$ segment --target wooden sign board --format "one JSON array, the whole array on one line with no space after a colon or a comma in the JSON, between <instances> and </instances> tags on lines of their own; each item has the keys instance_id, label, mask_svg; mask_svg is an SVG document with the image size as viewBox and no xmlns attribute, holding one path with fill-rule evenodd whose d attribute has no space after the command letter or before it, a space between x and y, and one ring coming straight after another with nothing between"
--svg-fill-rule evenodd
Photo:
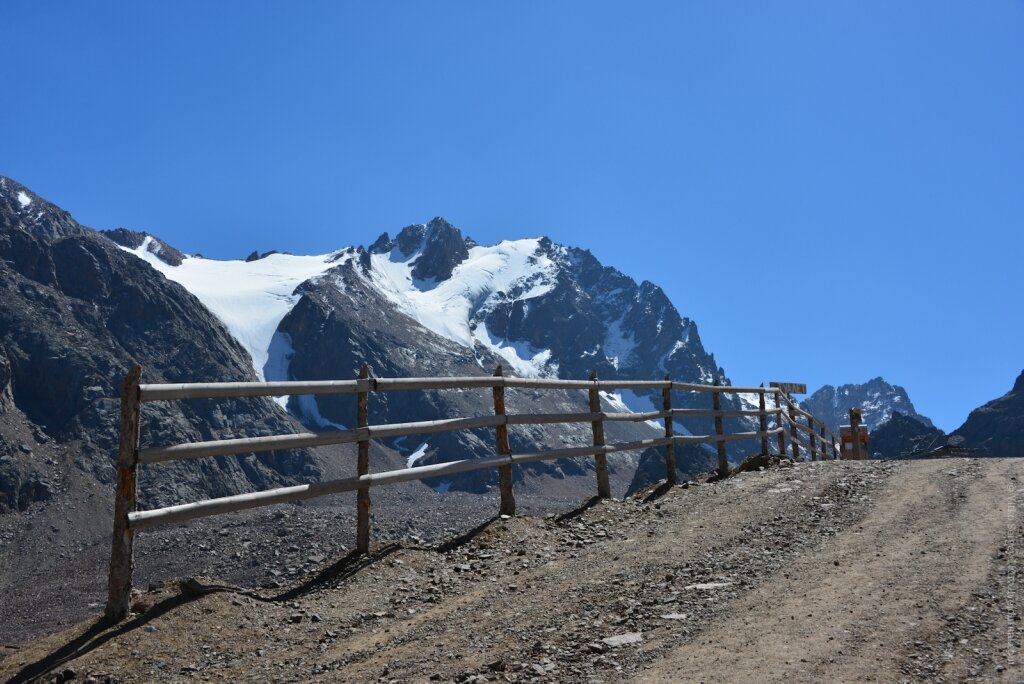
<instances>
[{"instance_id":1,"label":"wooden sign board","mask_svg":"<svg viewBox=\"0 0 1024 684\"><path fill-rule=\"evenodd\" d=\"M806 384L801 383L769 382L770 387L778 388L788 394L806 394L807 392Z\"/></svg>"}]
</instances>

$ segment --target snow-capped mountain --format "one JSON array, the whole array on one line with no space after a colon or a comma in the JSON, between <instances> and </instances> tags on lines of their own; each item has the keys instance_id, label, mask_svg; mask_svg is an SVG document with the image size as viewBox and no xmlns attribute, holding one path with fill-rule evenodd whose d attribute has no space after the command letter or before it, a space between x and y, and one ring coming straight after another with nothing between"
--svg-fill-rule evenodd
<instances>
[{"instance_id":1,"label":"snow-capped mountain","mask_svg":"<svg viewBox=\"0 0 1024 684\"><path fill-rule=\"evenodd\" d=\"M256 373L269 380L349 377L364 360L380 376L489 373L500 363L513 375L585 379L593 369L603 378L663 378L729 384L722 370L702 346L695 323L679 314L660 288L647 281L639 284L615 269L603 266L588 251L559 245L544 237L479 245L443 219L405 227L393 238L383 233L368 247L350 247L315 257L279 253L253 260L219 261L186 256L180 260L163 258L167 248L150 237L129 241L110 235L129 251L190 291L214 313L249 352ZM378 397L375 415L379 422L461 415L480 406L437 396ZM456 436L435 436L417 445L415 439L395 443L421 463L490 453L493 448L483 432L476 441ZM293 413L313 428L350 424L352 411L345 397L301 397L287 404ZM660 395L624 392L604 396L610 407L645 411L660 405ZM702 421L679 426L680 431L711 428ZM555 401L578 402L579 397L567 395ZM640 426L648 437L660 428ZM700 405L707 397L692 397L690 405Z\"/></svg>"},{"instance_id":2,"label":"snow-capped mountain","mask_svg":"<svg viewBox=\"0 0 1024 684\"><path fill-rule=\"evenodd\" d=\"M861 384L845 384L837 387L827 384L816 391L799 405L821 419L838 435L838 426L849 424L849 410L858 406L861 410L863 423L871 431L890 419L895 411L911 417L928 427L933 427L932 421L916 411L904 387L887 383L882 377L877 377Z\"/></svg>"},{"instance_id":3,"label":"snow-capped mountain","mask_svg":"<svg viewBox=\"0 0 1024 684\"><path fill-rule=\"evenodd\" d=\"M384 297L392 309L434 333L472 352L491 351L518 375L584 377L593 369L602 377L649 377L669 375L693 381L725 380L724 373L702 347L695 323L680 316L660 288L646 281L639 284L616 270L602 266L588 251L556 245L546 238L505 241L493 246L479 246L441 218L405 228L392 240L384 233L368 249L351 247L315 257L276 253L257 260L218 261L187 256L170 261L163 256L168 248L150 235L127 243L123 235L107 232L108 236L198 297L218 317L250 353L257 374L285 375L278 359L271 359L270 348L274 332L306 291L315 286L345 287L342 272L351 271Z\"/></svg>"},{"instance_id":4,"label":"snow-capped mountain","mask_svg":"<svg viewBox=\"0 0 1024 684\"><path fill-rule=\"evenodd\" d=\"M123 228L100 232L81 226L67 213L10 179L0 179L0 281L7 301L0 331L0 432L11 426L10 443L27 431L57 447L75 442L76 467L105 483L111 477L119 377L135 362L143 364L148 382L351 378L364 362L379 376L489 375L501 364L506 374L583 379L595 370L600 376L730 382L702 344L695 323L681 316L657 285L636 282L581 249L559 245L542 236L481 246L441 218L380 236L367 247L353 246L314 256L271 253L224 261L186 255L158 237ZM188 403L148 406L144 437L165 444L217 437L294 431L288 422L297 419L314 429L351 425L355 415L354 397L338 396ZM143 483L143 500L155 505L319 477L315 454L300 452L170 464L162 471L174 476ZM489 413L489 392L376 393L371 400L371 422L383 423ZM381 447L384 457L411 465L494 454L493 430L401 438ZM36 469L39 459L14 452L0 466L0 489L12 508L50 491L39 482L56 475ZM516 427L509 432L514 451L591 443L589 425ZM509 391L508 411L586 411L585 392ZM570 477L592 471L592 458L517 467L516 476L571 487ZM660 392L604 394L607 410L647 410L660 406ZM608 440L629 440L660 435L660 424L607 424ZM633 477L639 455L622 453L611 458L613 485L623 492ZM480 491L491 485L496 473L483 471L454 482L431 483L440 490L450 486ZM677 406L708 406L708 395L676 393ZM676 432L712 430L710 420L687 420ZM749 421L729 419L727 429L750 429ZM729 444L735 458L745 455L742 444ZM704 468L695 458L683 470Z\"/></svg>"}]
</instances>

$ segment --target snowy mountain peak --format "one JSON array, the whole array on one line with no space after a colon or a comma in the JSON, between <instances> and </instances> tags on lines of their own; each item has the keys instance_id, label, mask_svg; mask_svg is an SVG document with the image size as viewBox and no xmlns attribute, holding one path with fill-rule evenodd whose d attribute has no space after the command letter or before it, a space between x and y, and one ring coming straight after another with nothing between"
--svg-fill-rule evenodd
<instances>
[{"instance_id":1,"label":"snowy mountain peak","mask_svg":"<svg viewBox=\"0 0 1024 684\"><path fill-rule=\"evenodd\" d=\"M694 323L679 313L660 287L648 281L639 283L612 267L604 266L587 250L559 245L544 237L507 241L486 247L464 238L460 230L441 217L403 228L393 239L385 232L367 248L349 249L312 258L277 254L246 263L186 258L180 266L170 266L148 236L139 241L140 234L108 235L193 293L226 324L252 356L258 375L277 357L270 349L276 328L303 296L335 291L343 300L353 288L376 293L390 304L377 314L388 319L400 316L449 341L489 367L496 355L517 375L581 378L596 370L601 377L672 378L689 381L729 383L713 356L704 350ZM275 367L273 377L289 377L288 369Z\"/></svg>"},{"instance_id":2,"label":"snowy mountain peak","mask_svg":"<svg viewBox=\"0 0 1024 684\"><path fill-rule=\"evenodd\" d=\"M849 424L849 409L856 407L861 409L863 419L869 430L873 430L890 419L896 411L913 418L929 427L933 426L931 420L916 411L907 392L903 387L891 384L879 376L861 384L845 384L838 387L826 384L801 403L805 409L821 418L835 431L840 425Z\"/></svg>"},{"instance_id":3,"label":"snowy mountain peak","mask_svg":"<svg viewBox=\"0 0 1024 684\"><path fill-rule=\"evenodd\" d=\"M413 276L418 279L440 281L449 278L456 267L469 257L468 249L460 231L442 218L436 217L426 225L420 245L420 256L413 264ZM402 239L401 233L398 239Z\"/></svg>"}]
</instances>

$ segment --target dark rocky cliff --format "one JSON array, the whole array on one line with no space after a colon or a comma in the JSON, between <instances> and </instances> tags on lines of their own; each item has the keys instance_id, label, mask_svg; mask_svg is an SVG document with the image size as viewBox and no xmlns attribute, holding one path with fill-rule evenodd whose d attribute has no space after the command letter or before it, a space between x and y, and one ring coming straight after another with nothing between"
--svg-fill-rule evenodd
<instances>
[{"instance_id":1,"label":"dark rocky cliff","mask_svg":"<svg viewBox=\"0 0 1024 684\"><path fill-rule=\"evenodd\" d=\"M31 500L47 496L46 488L27 483L47 481L62 459L73 461L74 470L107 484L113 480L116 450L119 388L122 376L133 363L143 365L145 382L255 379L247 354L197 299L97 233L79 226L70 216L32 193L30 203L23 202L27 190L7 178L0 181L0 315L0 422L7 434L32 435L34 441L23 449L4 440L0 463L0 508L24 508ZM142 504L153 505L239 492L314 477L317 471L307 451L176 463L144 468L140 480ZM293 431L293 421L268 399L155 403L143 407L143 443L164 444L229 436ZM50 448L50 462L29 452ZM54 450L52 445L68 445L66 450Z\"/></svg>"},{"instance_id":2,"label":"dark rocky cliff","mask_svg":"<svg viewBox=\"0 0 1024 684\"><path fill-rule=\"evenodd\" d=\"M1006 394L972 411L964 424L953 433L954 436L963 437L963 446L978 448L978 456L1024 456L1024 371L1016 379L1012 389Z\"/></svg>"}]
</instances>

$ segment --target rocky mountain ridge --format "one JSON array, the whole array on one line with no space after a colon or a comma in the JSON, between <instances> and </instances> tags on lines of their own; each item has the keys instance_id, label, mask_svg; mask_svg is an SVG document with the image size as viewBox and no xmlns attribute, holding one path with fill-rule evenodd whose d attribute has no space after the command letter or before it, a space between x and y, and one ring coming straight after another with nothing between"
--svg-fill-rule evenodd
<instances>
[{"instance_id":1,"label":"rocky mountain ridge","mask_svg":"<svg viewBox=\"0 0 1024 684\"><path fill-rule=\"evenodd\" d=\"M835 386L826 384L800 403L801 407L819 417L838 435L840 425L849 425L849 409L856 407L861 409L863 424L867 426L869 431L873 431L888 420L897 412L913 418L928 427L934 427L930 419L918 413L912 403L906 390L901 386L891 384L881 377L876 377L864 383Z\"/></svg>"},{"instance_id":2,"label":"rocky mountain ridge","mask_svg":"<svg viewBox=\"0 0 1024 684\"><path fill-rule=\"evenodd\" d=\"M916 419L896 411L891 417L871 432L868 450L872 458L892 459L917 455L944 446L947 442L947 435L941 430L933 426L928 426Z\"/></svg>"},{"instance_id":3,"label":"rocky mountain ridge","mask_svg":"<svg viewBox=\"0 0 1024 684\"><path fill-rule=\"evenodd\" d=\"M979 456L1024 456L1024 372L1023 370L1008 393L972 411L963 425L953 432L953 436L962 438L965 445L977 448Z\"/></svg>"}]
</instances>

